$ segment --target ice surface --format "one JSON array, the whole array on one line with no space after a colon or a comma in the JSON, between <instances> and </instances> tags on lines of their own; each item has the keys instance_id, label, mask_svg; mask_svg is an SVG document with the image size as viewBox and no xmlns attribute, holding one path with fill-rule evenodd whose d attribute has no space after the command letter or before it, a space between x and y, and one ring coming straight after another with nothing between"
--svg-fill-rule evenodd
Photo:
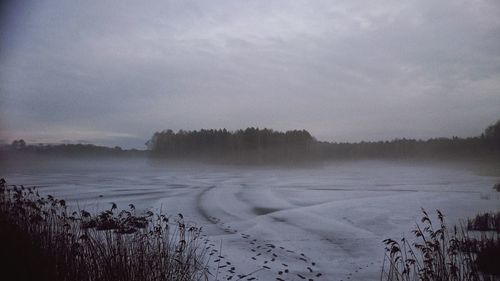
<instances>
[{"instance_id":1,"label":"ice surface","mask_svg":"<svg viewBox=\"0 0 500 281\"><path fill-rule=\"evenodd\" d=\"M491 188L499 177L479 175L468 169L428 163L412 164L401 162L367 161L339 162L321 166L288 168L266 167L236 167L187 164L164 164L145 159L126 160L52 161L9 167L1 174L11 183L39 186L42 192L66 199L74 206L90 209L108 208L111 201L125 209L130 202L140 208L160 209L172 215L181 213L192 222L202 226L209 239L210 251L223 251L213 255L211 262L214 271L219 267L219 280L237 280L243 275L253 273L241 280L327 280L378 280L384 252L383 239L411 236L410 231L419 219L421 206L431 212L438 208L446 215L449 225L482 211L500 210L499 194Z\"/></svg>"}]
</instances>

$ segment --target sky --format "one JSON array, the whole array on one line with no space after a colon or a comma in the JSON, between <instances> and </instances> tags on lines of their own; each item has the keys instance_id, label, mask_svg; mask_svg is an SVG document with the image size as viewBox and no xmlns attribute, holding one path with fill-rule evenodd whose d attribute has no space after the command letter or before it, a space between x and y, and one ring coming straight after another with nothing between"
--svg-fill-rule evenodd
<instances>
[{"instance_id":1,"label":"sky","mask_svg":"<svg viewBox=\"0 0 500 281\"><path fill-rule=\"evenodd\" d=\"M500 1L496 0L332 1L273 1L269 0L201 1L125 1L19 0L4 2L0 9L0 139L6 142L21 138L29 142L89 142L103 145L142 148L154 132L166 129L226 128L232 130L249 127L272 128L277 130L306 129L321 141L354 142L365 140L387 140L397 138L463 137L479 135L485 128L500 118Z\"/></svg>"}]
</instances>

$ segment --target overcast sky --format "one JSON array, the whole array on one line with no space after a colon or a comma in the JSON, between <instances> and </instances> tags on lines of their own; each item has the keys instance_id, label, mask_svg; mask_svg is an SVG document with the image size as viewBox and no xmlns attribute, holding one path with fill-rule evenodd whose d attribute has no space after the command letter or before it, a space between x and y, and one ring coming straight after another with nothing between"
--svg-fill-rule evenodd
<instances>
[{"instance_id":1,"label":"overcast sky","mask_svg":"<svg viewBox=\"0 0 500 281\"><path fill-rule=\"evenodd\" d=\"M496 0L334 1L205 1L104 1L39 0L35 1L12 1L1 8L0 52L0 139L24 138L28 142L86 141L100 144L142 148L145 141L157 130L178 129L267 127L279 130L307 129L320 140L336 141L384 140L398 137L423 138L446 136L472 136L480 134L484 128L500 118L500 1Z\"/></svg>"}]
</instances>

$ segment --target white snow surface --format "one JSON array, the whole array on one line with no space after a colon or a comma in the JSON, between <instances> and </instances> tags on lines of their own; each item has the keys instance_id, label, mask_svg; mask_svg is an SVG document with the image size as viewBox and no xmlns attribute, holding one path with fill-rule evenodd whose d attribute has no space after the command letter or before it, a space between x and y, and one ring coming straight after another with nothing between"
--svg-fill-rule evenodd
<instances>
[{"instance_id":1,"label":"white snow surface","mask_svg":"<svg viewBox=\"0 0 500 281\"><path fill-rule=\"evenodd\" d=\"M480 212L500 210L499 193L491 188L500 178L495 176L481 175L466 168L441 164L380 161L360 161L338 162L308 167L262 167L161 163L145 159L101 160L54 160L6 167L0 175L13 184L37 185L42 193L51 194L81 208L96 210L110 207L110 202L116 202L121 209L132 203L138 208L160 210L174 216L181 212L189 222L202 226L209 240L212 271L218 270L218 280L237 280L243 275L248 275L240 280L310 280L378 280L384 255L383 238L411 237L411 231L421 216L420 208L424 208L435 217L435 210L439 209L445 214L448 224L453 225Z\"/></svg>"}]
</instances>

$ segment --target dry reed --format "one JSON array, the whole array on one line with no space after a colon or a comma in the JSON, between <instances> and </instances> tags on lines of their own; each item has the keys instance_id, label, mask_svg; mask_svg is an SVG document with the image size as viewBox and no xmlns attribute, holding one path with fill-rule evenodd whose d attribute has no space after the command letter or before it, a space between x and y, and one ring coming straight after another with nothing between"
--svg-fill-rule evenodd
<instances>
[{"instance_id":1,"label":"dry reed","mask_svg":"<svg viewBox=\"0 0 500 281\"><path fill-rule=\"evenodd\" d=\"M150 211L139 215L132 204L128 210L118 211L114 203L110 209L94 215L84 210L72 212L64 200L60 200L50 196L44 197L40 196L36 187L30 187L7 185L4 179L0 179L0 222L2 231L13 231L26 238L22 243L29 243L23 249L29 251L33 251L33 255L44 259L43 267L38 267L45 272L36 280L61 280L116 281L139 280L143 281L154 280L177 280L182 281L207 280L209 275L205 253L200 240L200 228L187 225L181 215L173 219L163 214L154 214ZM18 253L8 253L13 256Z\"/></svg>"},{"instance_id":2,"label":"dry reed","mask_svg":"<svg viewBox=\"0 0 500 281\"><path fill-rule=\"evenodd\" d=\"M421 221L422 225L418 224L413 232L416 241L412 242L403 237L400 241L385 238L386 252L380 280L401 281L467 281L490 280L500 280L495 264L500 257L500 238L498 234L488 235L483 234L478 238L473 238L462 228L453 227L451 233L446 225L443 214L437 209L438 224L435 226L426 211L422 209L423 215Z\"/></svg>"}]
</instances>

